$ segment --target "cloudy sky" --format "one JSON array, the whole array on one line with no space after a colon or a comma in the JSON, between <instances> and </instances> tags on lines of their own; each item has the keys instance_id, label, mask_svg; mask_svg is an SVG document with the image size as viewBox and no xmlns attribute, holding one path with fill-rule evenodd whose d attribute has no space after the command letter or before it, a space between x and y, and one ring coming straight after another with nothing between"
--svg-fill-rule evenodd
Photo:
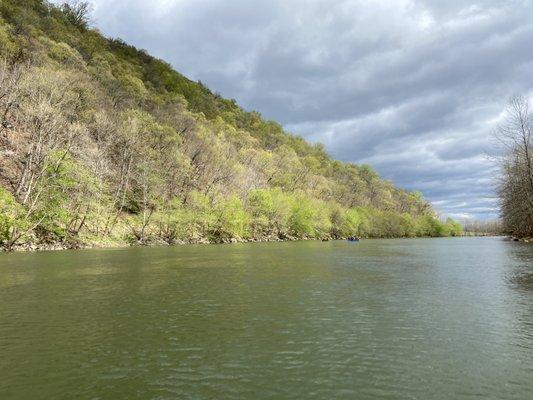
<instances>
[{"instance_id":1,"label":"cloudy sky","mask_svg":"<svg viewBox=\"0 0 533 400\"><path fill-rule=\"evenodd\" d=\"M496 215L496 204L491 185L494 169L487 156L495 152L491 133L498 122L509 98L515 94L529 95L533 89L533 1L403 0L129 0L94 0L94 24L108 36L119 37L167 61L191 79L200 80L226 97L235 98L244 108L259 110L265 117L281 122L289 131L324 144L334 157L346 161L371 164L386 178L405 188L422 191L441 213L458 217L490 218Z\"/></svg>"}]
</instances>

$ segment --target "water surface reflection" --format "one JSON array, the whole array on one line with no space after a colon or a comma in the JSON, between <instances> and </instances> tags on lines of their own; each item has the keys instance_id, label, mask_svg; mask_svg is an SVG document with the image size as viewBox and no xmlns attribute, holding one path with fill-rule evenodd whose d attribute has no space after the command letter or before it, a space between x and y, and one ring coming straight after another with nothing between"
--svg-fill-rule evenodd
<instances>
[{"instance_id":1,"label":"water surface reflection","mask_svg":"<svg viewBox=\"0 0 533 400\"><path fill-rule=\"evenodd\" d=\"M0 255L0 398L189 399L349 399L358 398L431 399L468 398L529 399L533 388L533 307L532 286L533 246L491 238L453 238L448 239L368 240L355 245L343 242L315 242L159 248L141 248Z\"/></svg>"}]
</instances>

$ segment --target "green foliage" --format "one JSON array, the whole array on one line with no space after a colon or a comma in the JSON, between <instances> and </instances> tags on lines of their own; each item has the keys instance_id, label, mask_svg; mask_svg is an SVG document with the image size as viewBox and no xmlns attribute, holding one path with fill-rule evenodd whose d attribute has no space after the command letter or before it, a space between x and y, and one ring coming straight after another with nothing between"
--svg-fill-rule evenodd
<instances>
[{"instance_id":1,"label":"green foliage","mask_svg":"<svg viewBox=\"0 0 533 400\"><path fill-rule=\"evenodd\" d=\"M127 240L137 243L164 243L258 239L264 240L343 237L357 235L367 237L401 237L459 235L462 229L455 221L439 222L420 193L401 190L384 180L369 166L342 163L330 158L322 146L285 132L280 124L263 119L259 113L244 111L234 100L224 99L200 82L193 82L172 69L169 64L117 39L108 39L88 26L88 6L83 0L59 7L43 0L2 0L0 4L0 56L7 61L0 66L1 89L7 94L0 101L0 115L17 122L17 140L6 136L6 149L14 149L15 157L1 155L0 181L21 183L12 194L0 187L0 245L11 239L15 231L44 242Z\"/></svg>"},{"instance_id":2,"label":"green foliage","mask_svg":"<svg viewBox=\"0 0 533 400\"><path fill-rule=\"evenodd\" d=\"M17 55L18 47L13 38L10 31L10 26L6 24L3 20L0 19L0 53L4 57L8 59L12 59Z\"/></svg>"},{"instance_id":3,"label":"green foliage","mask_svg":"<svg viewBox=\"0 0 533 400\"><path fill-rule=\"evenodd\" d=\"M447 236L459 236L463 234L463 228L461 224L454 220L450 218L449 217L446 221L444 231L444 235Z\"/></svg>"},{"instance_id":4,"label":"green foliage","mask_svg":"<svg viewBox=\"0 0 533 400\"><path fill-rule=\"evenodd\" d=\"M48 242L64 241L72 230L74 224L80 217L77 213L89 211L91 199L95 197L97 183L86 169L71 158L67 151L59 150L51 154L45 168L45 173L37 188L40 194L35 205L37 211L33 218L40 221L37 232L43 241Z\"/></svg>"},{"instance_id":5,"label":"green foliage","mask_svg":"<svg viewBox=\"0 0 533 400\"><path fill-rule=\"evenodd\" d=\"M417 236L434 237L445 236L446 232L445 225L443 224L435 218L429 215L421 217L417 219L416 226L417 232Z\"/></svg>"},{"instance_id":6,"label":"green foliage","mask_svg":"<svg viewBox=\"0 0 533 400\"><path fill-rule=\"evenodd\" d=\"M62 42L56 42L45 37L40 38L43 46L46 50L49 57L60 64L67 65L71 67L84 68L84 62L82 56L77 51L67 44Z\"/></svg>"},{"instance_id":7,"label":"green foliage","mask_svg":"<svg viewBox=\"0 0 533 400\"><path fill-rule=\"evenodd\" d=\"M358 212L354 209L349 209L344 212L344 220L340 226L340 237L346 237L358 235L360 231L359 226L360 228L361 222L361 217ZM334 223L334 221L331 222Z\"/></svg>"},{"instance_id":8,"label":"green foliage","mask_svg":"<svg viewBox=\"0 0 533 400\"><path fill-rule=\"evenodd\" d=\"M250 214L251 220L251 226L250 228L252 237L262 237L271 235L274 228L273 224L274 224L273 218L275 210L275 203L271 191L267 189L255 189L248 192L247 204L247 208Z\"/></svg>"},{"instance_id":9,"label":"green foliage","mask_svg":"<svg viewBox=\"0 0 533 400\"><path fill-rule=\"evenodd\" d=\"M169 244L173 244L180 240L193 240L197 234L195 231L194 220L192 217L192 213L184 206L180 198L175 198L161 204L157 212L154 217L154 226L156 227L158 236L165 242Z\"/></svg>"},{"instance_id":10,"label":"green foliage","mask_svg":"<svg viewBox=\"0 0 533 400\"><path fill-rule=\"evenodd\" d=\"M247 238L249 234L250 216L245 209L242 200L235 196L229 198L216 204L213 211L216 217L213 225L211 228L211 236L215 239L228 239L237 238L235 239Z\"/></svg>"},{"instance_id":11,"label":"green foliage","mask_svg":"<svg viewBox=\"0 0 533 400\"><path fill-rule=\"evenodd\" d=\"M1 187L0 188L0 247L6 247L10 248L15 235L19 232L27 229L30 223L27 219L26 215L26 211L22 205L18 203L12 195L8 191Z\"/></svg>"},{"instance_id":12,"label":"green foliage","mask_svg":"<svg viewBox=\"0 0 533 400\"><path fill-rule=\"evenodd\" d=\"M215 213L214 215L211 199L207 196L197 191L192 191L188 198L187 207L191 214L190 219L190 225L194 236L203 237L209 236L214 231L213 228L217 222Z\"/></svg>"},{"instance_id":13,"label":"green foliage","mask_svg":"<svg viewBox=\"0 0 533 400\"><path fill-rule=\"evenodd\" d=\"M293 236L300 237L314 237L316 232L315 231L314 222L315 212L309 199L305 198L295 198L291 208L291 214L289 220L289 231Z\"/></svg>"},{"instance_id":14,"label":"green foliage","mask_svg":"<svg viewBox=\"0 0 533 400\"><path fill-rule=\"evenodd\" d=\"M64 18L71 24L77 27L85 30L88 26L89 22L89 16L91 9L90 3L85 1L77 0L69 0L62 4L60 8L64 15Z\"/></svg>"}]
</instances>

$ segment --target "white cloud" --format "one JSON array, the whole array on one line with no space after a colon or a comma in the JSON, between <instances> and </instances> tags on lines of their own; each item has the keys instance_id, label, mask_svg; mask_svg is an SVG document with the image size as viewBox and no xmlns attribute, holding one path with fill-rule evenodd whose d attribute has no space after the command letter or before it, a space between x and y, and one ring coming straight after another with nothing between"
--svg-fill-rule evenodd
<instances>
[{"instance_id":1,"label":"white cloud","mask_svg":"<svg viewBox=\"0 0 533 400\"><path fill-rule=\"evenodd\" d=\"M533 92L533 49L530 44L533 34L532 1L396 0L375 1L349 0L334 2L326 0L159 0L148 2L141 0L108 1L97 0L95 12L96 24L108 35L120 37L172 63L176 69L194 79L200 79L225 96L235 98L248 109L256 109L268 117L282 122L293 132L326 144L333 156L346 160L371 162L385 177L411 189L420 189L445 213L493 216L495 208L490 181L494 169L484 154L492 152L490 132L500 119L507 100L512 94Z\"/></svg>"}]
</instances>

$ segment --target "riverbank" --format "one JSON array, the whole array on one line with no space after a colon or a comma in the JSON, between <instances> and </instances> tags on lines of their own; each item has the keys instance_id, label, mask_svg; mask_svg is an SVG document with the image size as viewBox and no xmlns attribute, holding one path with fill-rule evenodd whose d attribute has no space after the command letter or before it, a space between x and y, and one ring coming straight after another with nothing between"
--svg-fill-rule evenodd
<instances>
[{"instance_id":1,"label":"riverbank","mask_svg":"<svg viewBox=\"0 0 533 400\"><path fill-rule=\"evenodd\" d=\"M83 242L81 241L74 241L54 243L28 243L18 244L14 246L9 250L0 248L0 253L21 252L57 251L66 250L98 249L115 248L144 247L170 246L207 245L228 244L292 242L309 241L321 241L325 242L334 241L345 241L348 237L295 237L289 236L284 238L276 237L250 238L231 238L217 239L202 238L191 240L178 240L170 243L163 240L156 240L144 243L115 239ZM420 236L418 237L361 237L361 239L406 239L429 238L444 237L442 236ZM456 237L463 237L468 235L459 235Z\"/></svg>"},{"instance_id":2,"label":"riverbank","mask_svg":"<svg viewBox=\"0 0 533 400\"><path fill-rule=\"evenodd\" d=\"M502 236L506 236L505 234L497 232L464 232L459 236L468 237L487 237Z\"/></svg>"},{"instance_id":3,"label":"riverbank","mask_svg":"<svg viewBox=\"0 0 533 400\"><path fill-rule=\"evenodd\" d=\"M517 242L529 243L533 243L533 238L527 237L522 238L514 237L509 237L509 240Z\"/></svg>"},{"instance_id":4,"label":"riverbank","mask_svg":"<svg viewBox=\"0 0 533 400\"><path fill-rule=\"evenodd\" d=\"M10 250L0 249L0 252L24 252L47 251L72 250L84 249L113 248L141 247L164 246L180 246L204 244L218 244L241 243L268 242L301 241L299 240L321 240L319 239L302 238L300 239L270 239L266 240L258 239L238 239L234 238L225 240L216 241L203 238L202 239L187 241L176 241L172 243L164 241L154 241L146 243L133 243L126 241L112 241L91 242L87 243L81 242L43 243L39 244L27 243L16 245Z\"/></svg>"},{"instance_id":5,"label":"riverbank","mask_svg":"<svg viewBox=\"0 0 533 400\"><path fill-rule=\"evenodd\" d=\"M238 238L234 238L218 240L211 240L204 238L196 240L182 241L178 241L171 243L164 241L155 241L147 243L133 243L126 241L112 241L83 243L79 242L38 244L27 243L14 246L11 250L0 249L0 253L19 252L59 251L64 250L98 249L113 248L143 247L170 246L206 245L248 243L264 243L287 242L310 241L322 241L345 240L347 238L315 238L305 237L301 238L293 237L287 238L252 238L246 239Z\"/></svg>"},{"instance_id":6,"label":"riverbank","mask_svg":"<svg viewBox=\"0 0 533 400\"><path fill-rule=\"evenodd\" d=\"M143 242L113 238L105 238L101 240L74 240L62 242L50 243L24 243L15 245L9 250L0 248L0 252L23 252L46 251L71 250L84 249L142 247L163 246L175 246L219 244L253 243L280 242L315 241L347 240L343 237L337 238L327 238L301 237L287 236L282 238L273 236L274 237L248 238L200 238L189 240L176 240L171 242L163 240L154 240Z\"/></svg>"}]
</instances>

